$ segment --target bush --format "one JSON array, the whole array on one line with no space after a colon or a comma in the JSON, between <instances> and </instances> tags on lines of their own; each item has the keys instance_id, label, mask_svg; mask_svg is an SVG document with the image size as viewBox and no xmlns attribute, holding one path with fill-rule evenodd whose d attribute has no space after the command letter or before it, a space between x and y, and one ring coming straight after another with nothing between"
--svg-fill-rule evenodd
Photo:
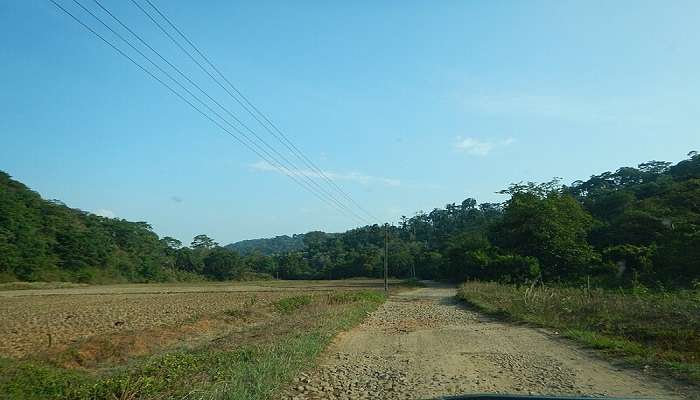
<instances>
[{"instance_id":1,"label":"bush","mask_svg":"<svg viewBox=\"0 0 700 400\"><path fill-rule=\"evenodd\" d=\"M518 255L497 255L491 259L488 265L488 269L495 279L507 283L520 283L534 279L540 275L540 268L539 261L533 257L525 257Z\"/></svg>"}]
</instances>

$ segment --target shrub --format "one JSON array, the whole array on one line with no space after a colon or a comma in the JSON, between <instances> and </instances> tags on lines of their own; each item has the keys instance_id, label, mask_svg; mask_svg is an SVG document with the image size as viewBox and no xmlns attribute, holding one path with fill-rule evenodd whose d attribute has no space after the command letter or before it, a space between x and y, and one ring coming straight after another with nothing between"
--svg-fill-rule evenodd
<instances>
[{"instance_id":1,"label":"shrub","mask_svg":"<svg viewBox=\"0 0 700 400\"><path fill-rule=\"evenodd\" d=\"M497 255L490 260L488 267L492 275L500 281L508 283L519 283L534 279L540 275L540 265L538 260L533 257L525 257L518 255Z\"/></svg>"}]
</instances>

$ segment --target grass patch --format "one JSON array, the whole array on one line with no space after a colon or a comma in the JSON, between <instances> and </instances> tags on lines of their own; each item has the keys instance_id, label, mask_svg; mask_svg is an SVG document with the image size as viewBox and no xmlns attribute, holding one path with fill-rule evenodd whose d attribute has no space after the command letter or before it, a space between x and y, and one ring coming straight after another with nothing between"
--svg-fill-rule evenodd
<instances>
[{"instance_id":1,"label":"grass patch","mask_svg":"<svg viewBox=\"0 0 700 400\"><path fill-rule=\"evenodd\" d=\"M89 376L73 371L56 368L39 362L19 362L7 359L0 359L0 398L5 399L78 399L89 398L88 390L91 380Z\"/></svg>"},{"instance_id":2,"label":"grass patch","mask_svg":"<svg viewBox=\"0 0 700 400\"><path fill-rule=\"evenodd\" d=\"M700 291L682 291L657 293L583 288L509 285L481 282L467 282L461 286L458 295L464 301L489 314L515 321L523 321L558 330L564 336L637 366L651 366L700 385Z\"/></svg>"},{"instance_id":3,"label":"grass patch","mask_svg":"<svg viewBox=\"0 0 700 400\"><path fill-rule=\"evenodd\" d=\"M311 303L313 298L309 295L297 295L281 299L273 303L274 308L279 312L283 314L290 314L295 311Z\"/></svg>"},{"instance_id":4,"label":"grass patch","mask_svg":"<svg viewBox=\"0 0 700 400\"><path fill-rule=\"evenodd\" d=\"M335 292L328 295L327 300L328 304L345 304L357 302L362 301L375 302L379 302L383 300L385 296L381 293L376 291L348 291L344 292Z\"/></svg>"},{"instance_id":5,"label":"grass patch","mask_svg":"<svg viewBox=\"0 0 700 400\"><path fill-rule=\"evenodd\" d=\"M258 301L257 296L253 295L254 296L249 297L246 301L241 307L233 309L226 310L222 313L225 315L232 318L246 320L252 317L255 313L255 308L254 308Z\"/></svg>"},{"instance_id":6,"label":"grass patch","mask_svg":"<svg viewBox=\"0 0 700 400\"><path fill-rule=\"evenodd\" d=\"M90 371L64 369L43 361L0 359L0 399L66 399L71 400L94 399L163 399L172 398L203 399L274 399L281 389L303 370L312 366L316 357L322 352L336 334L357 324L385 299L379 292L338 292L323 296L298 295L282 299L272 305L282 311L260 325L256 325L217 340L213 340L196 348L176 350L132 360L128 365ZM291 313L301 307L305 308L304 313Z\"/></svg>"},{"instance_id":7,"label":"grass patch","mask_svg":"<svg viewBox=\"0 0 700 400\"><path fill-rule=\"evenodd\" d=\"M11 290L19 290L42 289L56 289L69 288L84 287L89 285L83 283L61 282L21 282L17 281L17 282L0 283L0 291Z\"/></svg>"}]
</instances>

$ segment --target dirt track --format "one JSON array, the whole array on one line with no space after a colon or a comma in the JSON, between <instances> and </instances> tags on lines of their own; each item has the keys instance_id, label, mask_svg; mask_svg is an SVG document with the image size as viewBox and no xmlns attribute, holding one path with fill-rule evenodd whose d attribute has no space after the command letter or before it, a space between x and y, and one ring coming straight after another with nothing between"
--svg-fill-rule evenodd
<instances>
[{"instance_id":1,"label":"dirt track","mask_svg":"<svg viewBox=\"0 0 700 400\"><path fill-rule=\"evenodd\" d=\"M455 288L429 287L393 296L361 325L337 338L314 372L300 376L286 394L288 399L426 399L449 394L477 393L557 394L597 396L609 395L666 399L692 398L689 390L672 383L665 383L644 374L619 368L597 358L548 332L494 321L461 307L454 299Z\"/></svg>"}]
</instances>

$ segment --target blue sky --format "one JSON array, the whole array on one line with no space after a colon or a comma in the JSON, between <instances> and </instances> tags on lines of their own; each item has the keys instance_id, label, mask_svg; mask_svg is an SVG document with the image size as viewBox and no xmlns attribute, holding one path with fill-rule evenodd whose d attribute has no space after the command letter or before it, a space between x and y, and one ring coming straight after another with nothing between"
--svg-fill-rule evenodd
<instances>
[{"instance_id":1,"label":"blue sky","mask_svg":"<svg viewBox=\"0 0 700 400\"><path fill-rule=\"evenodd\" d=\"M700 150L700 28L700 3L693 1L365 1L343 2L301 1L153 1L198 44L250 100L272 118L303 152L381 221L473 197L480 201L503 201L495 192L512 182L562 177L565 182L652 159L678 162L689 150ZM45 0L12 0L0 2L0 167L46 197L60 199L73 207L132 220L150 221L157 233L188 241L196 234L207 233L221 243L311 230L340 231L360 224L321 202L219 130ZM100 1L253 128L252 120L163 36L129 1ZM78 10L72 0L60 0L69 9ZM98 27L85 13L75 12L91 24ZM93 0L80 1L97 11Z\"/></svg>"}]
</instances>

